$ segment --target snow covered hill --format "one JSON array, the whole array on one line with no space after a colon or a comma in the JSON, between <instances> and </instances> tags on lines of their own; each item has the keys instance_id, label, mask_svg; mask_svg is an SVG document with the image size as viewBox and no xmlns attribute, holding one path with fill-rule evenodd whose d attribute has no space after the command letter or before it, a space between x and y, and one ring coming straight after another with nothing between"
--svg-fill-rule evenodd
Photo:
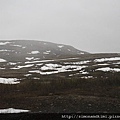
<instances>
[{"instance_id":1,"label":"snow covered hill","mask_svg":"<svg viewBox=\"0 0 120 120\"><path fill-rule=\"evenodd\" d=\"M0 41L0 53L1 59L4 59L8 61L17 61L34 60L50 59L57 58L63 58L75 56L75 55L88 54L87 52L81 51L71 46L61 44L57 44L49 42L40 41L24 40L16 40L12 41Z\"/></svg>"}]
</instances>

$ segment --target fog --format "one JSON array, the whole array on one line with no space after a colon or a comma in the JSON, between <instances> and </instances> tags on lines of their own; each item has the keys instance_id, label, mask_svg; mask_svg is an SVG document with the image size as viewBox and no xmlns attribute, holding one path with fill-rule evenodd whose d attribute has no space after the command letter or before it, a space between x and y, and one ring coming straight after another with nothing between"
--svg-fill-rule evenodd
<instances>
[{"instance_id":1,"label":"fog","mask_svg":"<svg viewBox=\"0 0 120 120\"><path fill-rule=\"evenodd\" d=\"M120 46L119 48L120 42L120 0L0 0L0 40L27 40L36 40L49 41L51 42L64 44L71 45L78 49L93 53L102 52L120 52Z\"/></svg>"}]
</instances>

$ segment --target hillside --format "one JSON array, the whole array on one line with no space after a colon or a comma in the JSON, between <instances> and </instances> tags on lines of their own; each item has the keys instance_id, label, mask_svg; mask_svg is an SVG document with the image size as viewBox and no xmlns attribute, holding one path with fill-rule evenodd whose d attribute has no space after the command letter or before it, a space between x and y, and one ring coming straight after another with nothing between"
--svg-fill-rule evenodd
<instances>
[{"instance_id":1,"label":"hillside","mask_svg":"<svg viewBox=\"0 0 120 120\"><path fill-rule=\"evenodd\" d=\"M74 48L74 47L67 45L51 43L51 42L38 41L26 40L14 40L12 41L0 41L0 56L4 59L5 59L9 61L25 61L28 57L29 61L30 59L33 60L31 59L40 60L45 59L62 58L66 58L71 56L72 57L78 55L84 54L88 54L87 52L81 51L77 49Z\"/></svg>"}]
</instances>

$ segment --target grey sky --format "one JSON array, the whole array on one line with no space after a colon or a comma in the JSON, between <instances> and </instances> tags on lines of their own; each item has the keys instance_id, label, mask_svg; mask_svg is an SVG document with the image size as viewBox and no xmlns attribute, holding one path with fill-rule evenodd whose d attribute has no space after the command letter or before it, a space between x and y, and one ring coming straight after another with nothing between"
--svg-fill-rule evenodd
<instances>
[{"instance_id":1,"label":"grey sky","mask_svg":"<svg viewBox=\"0 0 120 120\"><path fill-rule=\"evenodd\" d=\"M6 39L26 39L43 40L58 43L66 44L71 45L81 50L84 50L90 52L120 52L120 0L0 0L0 38L1 40Z\"/></svg>"}]
</instances>

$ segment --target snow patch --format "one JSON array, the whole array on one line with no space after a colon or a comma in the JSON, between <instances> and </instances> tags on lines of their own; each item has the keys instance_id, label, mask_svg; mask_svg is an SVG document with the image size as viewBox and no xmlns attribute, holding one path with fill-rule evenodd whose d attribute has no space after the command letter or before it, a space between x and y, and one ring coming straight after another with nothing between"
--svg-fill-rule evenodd
<instances>
[{"instance_id":1,"label":"snow patch","mask_svg":"<svg viewBox=\"0 0 120 120\"><path fill-rule=\"evenodd\" d=\"M52 52L49 50L47 51L46 52L50 53L48 52Z\"/></svg>"},{"instance_id":2,"label":"snow patch","mask_svg":"<svg viewBox=\"0 0 120 120\"><path fill-rule=\"evenodd\" d=\"M27 54L37 54L41 52L38 51L30 51L32 52Z\"/></svg>"},{"instance_id":3,"label":"snow patch","mask_svg":"<svg viewBox=\"0 0 120 120\"><path fill-rule=\"evenodd\" d=\"M9 68L12 69L19 69L29 67L31 67L35 64L28 64L30 65L18 66L14 68Z\"/></svg>"},{"instance_id":4,"label":"snow patch","mask_svg":"<svg viewBox=\"0 0 120 120\"><path fill-rule=\"evenodd\" d=\"M25 62L25 64L33 63L46 62L50 62L55 60L42 60L40 61L34 61L28 62L30 61Z\"/></svg>"},{"instance_id":5,"label":"snow patch","mask_svg":"<svg viewBox=\"0 0 120 120\"><path fill-rule=\"evenodd\" d=\"M33 60L35 58L33 57L26 57L25 59L29 60Z\"/></svg>"},{"instance_id":6,"label":"snow patch","mask_svg":"<svg viewBox=\"0 0 120 120\"><path fill-rule=\"evenodd\" d=\"M48 54L52 51L49 50L47 51L42 53L44 54Z\"/></svg>"},{"instance_id":7,"label":"snow patch","mask_svg":"<svg viewBox=\"0 0 120 120\"><path fill-rule=\"evenodd\" d=\"M34 77L33 79L39 80L41 78Z\"/></svg>"},{"instance_id":8,"label":"snow patch","mask_svg":"<svg viewBox=\"0 0 120 120\"><path fill-rule=\"evenodd\" d=\"M93 78L93 76L84 76L80 78L90 79L88 78Z\"/></svg>"},{"instance_id":9,"label":"snow patch","mask_svg":"<svg viewBox=\"0 0 120 120\"><path fill-rule=\"evenodd\" d=\"M107 67L103 68L99 68L95 70L106 71L111 71L120 72L120 68L114 68Z\"/></svg>"},{"instance_id":10,"label":"snow patch","mask_svg":"<svg viewBox=\"0 0 120 120\"><path fill-rule=\"evenodd\" d=\"M7 64L12 65L16 65L17 63L10 62Z\"/></svg>"},{"instance_id":11,"label":"snow patch","mask_svg":"<svg viewBox=\"0 0 120 120\"><path fill-rule=\"evenodd\" d=\"M64 45L58 45L59 49L60 48L64 47Z\"/></svg>"},{"instance_id":12,"label":"snow patch","mask_svg":"<svg viewBox=\"0 0 120 120\"><path fill-rule=\"evenodd\" d=\"M32 73L40 73L40 71L38 70L33 70L28 72Z\"/></svg>"},{"instance_id":13,"label":"snow patch","mask_svg":"<svg viewBox=\"0 0 120 120\"><path fill-rule=\"evenodd\" d=\"M22 45L10 45L13 46L18 47L22 47Z\"/></svg>"},{"instance_id":14,"label":"snow patch","mask_svg":"<svg viewBox=\"0 0 120 120\"><path fill-rule=\"evenodd\" d=\"M25 110L19 109L10 108L6 109L0 109L0 113L16 113L29 112L31 110Z\"/></svg>"},{"instance_id":15,"label":"snow patch","mask_svg":"<svg viewBox=\"0 0 120 120\"><path fill-rule=\"evenodd\" d=\"M42 63L38 64L35 65L40 66L44 64Z\"/></svg>"},{"instance_id":16,"label":"snow patch","mask_svg":"<svg viewBox=\"0 0 120 120\"><path fill-rule=\"evenodd\" d=\"M47 52L43 52L43 54L50 54Z\"/></svg>"},{"instance_id":17,"label":"snow patch","mask_svg":"<svg viewBox=\"0 0 120 120\"><path fill-rule=\"evenodd\" d=\"M102 58L93 60L96 62L99 62L110 61L120 60L120 57L113 57L111 58Z\"/></svg>"},{"instance_id":18,"label":"snow patch","mask_svg":"<svg viewBox=\"0 0 120 120\"><path fill-rule=\"evenodd\" d=\"M39 60L41 58L34 58L34 60Z\"/></svg>"},{"instance_id":19,"label":"snow patch","mask_svg":"<svg viewBox=\"0 0 120 120\"><path fill-rule=\"evenodd\" d=\"M71 74L69 75L70 77L75 75L79 75L81 73L74 73L76 74Z\"/></svg>"},{"instance_id":20,"label":"snow patch","mask_svg":"<svg viewBox=\"0 0 120 120\"><path fill-rule=\"evenodd\" d=\"M64 64L86 64L90 62L89 60L85 61L75 62L64 62Z\"/></svg>"},{"instance_id":21,"label":"snow patch","mask_svg":"<svg viewBox=\"0 0 120 120\"><path fill-rule=\"evenodd\" d=\"M6 60L0 58L0 62L6 62Z\"/></svg>"},{"instance_id":22,"label":"snow patch","mask_svg":"<svg viewBox=\"0 0 120 120\"><path fill-rule=\"evenodd\" d=\"M15 50L11 50L4 49L0 50L0 52L13 52Z\"/></svg>"},{"instance_id":23,"label":"snow patch","mask_svg":"<svg viewBox=\"0 0 120 120\"><path fill-rule=\"evenodd\" d=\"M85 54L82 52L78 53L76 54Z\"/></svg>"},{"instance_id":24,"label":"snow patch","mask_svg":"<svg viewBox=\"0 0 120 120\"><path fill-rule=\"evenodd\" d=\"M31 76L31 74L25 74L27 75L23 75L26 77Z\"/></svg>"},{"instance_id":25,"label":"snow patch","mask_svg":"<svg viewBox=\"0 0 120 120\"><path fill-rule=\"evenodd\" d=\"M82 71L81 70L82 73L80 74L90 74L88 72Z\"/></svg>"},{"instance_id":26,"label":"snow patch","mask_svg":"<svg viewBox=\"0 0 120 120\"><path fill-rule=\"evenodd\" d=\"M0 78L0 83L7 84L17 84L21 82L17 81L19 79L15 78Z\"/></svg>"},{"instance_id":27,"label":"snow patch","mask_svg":"<svg viewBox=\"0 0 120 120\"><path fill-rule=\"evenodd\" d=\"M2 69L6 69L5 68L1 68L0 66L1 71Z\"/></svg>"},{"instance_id":28,"label":"snow patch","mask_svg":"<svg viewBox=\"0 0 120 120\"><path fill-rule=\"evenodd\" d=\"M82 51L80 54L84 54Z\"/></svg>"},{"instance_id":29,"label":"snow patch","mask_svg":"<svg viewBox=\"0 0 120 120\"><path fill-rule=\"evenodd\" d=\"M71 74L69 75L70 77L74 75L75 74Z\"/></svg>"},{"instance_id":30,"label":"snow patch","mask_svg":"<svg viewBox=\"0 0 120 120\"><path fill-rule=\"evenodd\" d=\"M58 70L56 68L58 67L62 67L62 65L54 64L46 64L45 66L41 67L41 70Z\"/></svg>"},{"instance_id":31,"label":"snow patch","mask_svg":"<svg viewBox=\"0 0 120 120\"><path fill-rule=\"evenodd\" d=\"M97 64L92 66L105 66L110 64L102 63L104 64Z\"/></svg>"},{"instance_id":32,"label":"snow patch","mask_svg":"<svg viewBox=\"0 0 120 120\"><path fill-rule=\"evenodd\" d=\"M12 42L0 42L0 45L5 45L10 43Z\"/></svg>"},{"instance_id":33,"label":"snow patch","mask_svg":"<svg viewBox=\"0 0 120 120\"><path fill-rule=\"evenodd\" d=\"M28 60L37 60L41 58L28 57L24 58Z\"/></svg>"}]
</instances>

